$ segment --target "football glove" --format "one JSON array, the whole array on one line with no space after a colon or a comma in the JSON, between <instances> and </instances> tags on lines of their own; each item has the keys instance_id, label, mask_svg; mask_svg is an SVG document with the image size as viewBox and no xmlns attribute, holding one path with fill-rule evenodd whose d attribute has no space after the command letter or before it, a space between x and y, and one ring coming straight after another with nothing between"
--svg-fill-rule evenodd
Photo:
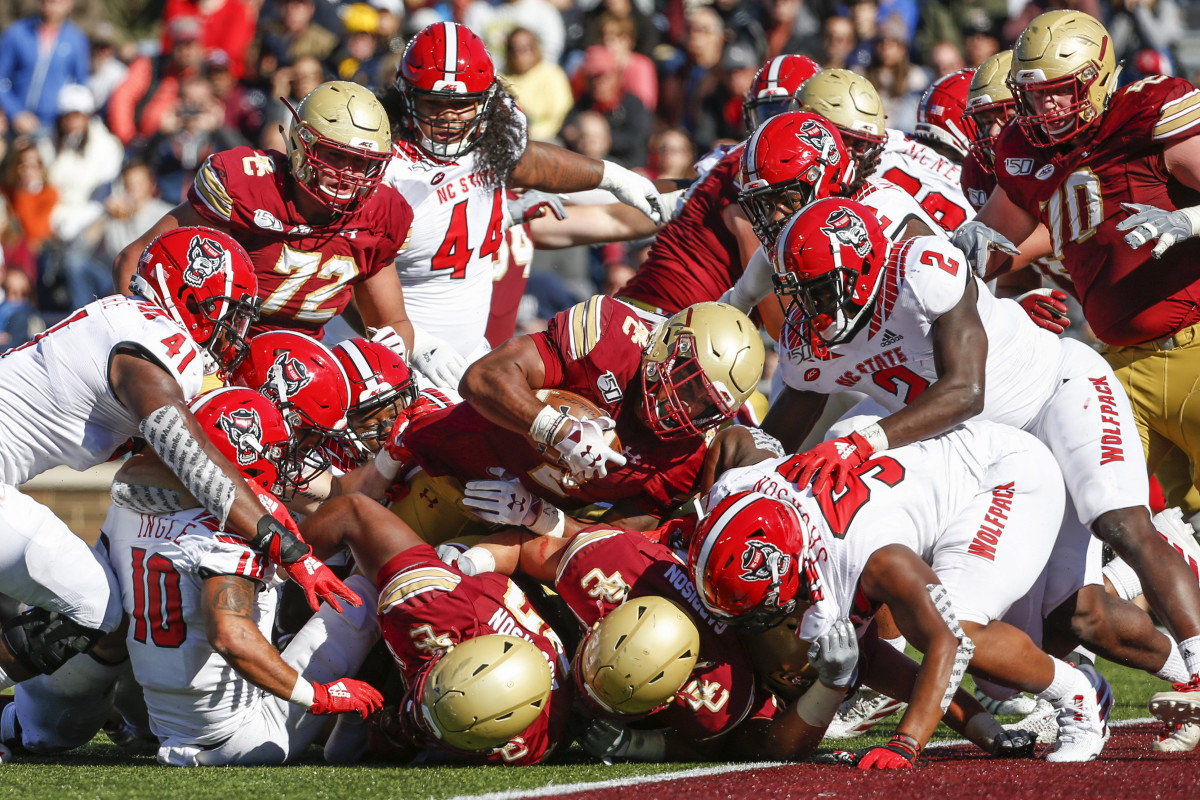
<instances>
[{"instance_id":1,"label":"football glove","mask_svg":"<svg viewBox=\"0 0 1200 800\"><path fill-rule=\"evenodd\" d=\"M812 483L814 493L822 493L831 487L836 494L843 491L850 473L873 455L874 450L870 443L858 432L853 432L849 436L833 439L819 444L807 451L793 457L779 467L779 471L789 481L802 488Z\"/></svg>"},{"instance_id":2,"label":"football glove","mask_svg":"<svg viewBox=\"0 0 1200 800\"><path fill-rule=\"evenodd\" d=\"M857 636L853 624L846 618L837 621L829 631L818 638L810 647L808 653L809 664L817 671L819 678L826 686L844 688L850 686L855 676L859 653Z\"/></svg>"},{"instance_id":3,"label":"football glove","mask_svg":"<svg viewBox=\"0 0 1200 800\"><path fill-rule=\"evenodd\" d=\"M662 223L666 215L663 209L663 203L659 192L652 181L647 178L610 161L602 161L604 169L598 188L609 191L622 202L639 210L656 223Z\"/></svg>"},{"instance_id":4,"label":"football glove","mask_svg":"<svg viewBox=\"0 0 1200 800\"><path fill-rule=\"evenodd\" d=\"M1158 241L1151 254L1155 259L1159 258L1175 243L1196 236L1200 228L1200 206L1171 211L1144 204L1122 203L1122 207L1132 215L1116 225L1117 231L1130 231L1123 237L1130 248L1137 249L1153 239Z\"/></svg>"},{"instance_id":5,"label":"football glove","mask_svg":"<svg viewBox=\"0 0 1200 800\"><path fill-rule=\"evenodd\" d=\"M972 220L961 224L951 235L951 243L965 254L975 273L982 278L986 273L990 252L995 249L1014 257L1021 254L1009 239L981 222Z\"/></svg>"},{"instance_id":6,"label":"football glove","mask_svg":"<svg viewBox=\"0 0 1200 800\"><path fill-rule=\"evenodd\" d=\"M610 417L602 417L592 420L579 420L568 416L564 435L552 446L563 456L563 461L572 478L579 481L606 477L610 464L618 468L625 466L627 460L624 455L613 449L606 443L604 433L614 428L617 424Z\"/></svg>"},{"instance_id":7,"label":"football glove","mask_svg":"<svg viewBox=\"0 0 1200 800\"><path fill-rule=\"evenodd\" d=\"M364 682L349 678L343 678L327 684L313 683L314 701L309 713L317 715L336 714L351 712L358 712L364 720L383 705L383 697L375 688Z\"/></svg>"},{"instance_id":8,"label":"football glove","mask_svg":"<svg viewBox=\"0 0 1200 800\"><path fill-rule=\"evenodd\" d=\"M412 356L412 367L418 370L437 388L448 389L456 391L468 364L455 348L443 339L422 330L414 329L414 344Z\"/></svg>"},{"instance_id":9,"label":"football glove","mask_svg":"<svg viewBox=\"0 0 1200 800\"><path fill-rule=\"evenodd\" d=\"M1066 293L1056 289L1042 288L1025 293L1015 299L1032 321L1040 327L1057 334L1062 334L1071 323L1067 314L1068 308L1065 302L1069 297Z\"/></svg>"},{"instance_id":10,"label":"football glove","mask_svg":"<svg viewBox=\"0 0 1200 800\"><path fill-rule=\"evenodd\" d=\"M560 195L534 190L527 190L522 194L506 201L506 209L509 220L509 227L526 223L550 213L558 220L565 220L568 215Z\"/></svg>"}]
</instances>

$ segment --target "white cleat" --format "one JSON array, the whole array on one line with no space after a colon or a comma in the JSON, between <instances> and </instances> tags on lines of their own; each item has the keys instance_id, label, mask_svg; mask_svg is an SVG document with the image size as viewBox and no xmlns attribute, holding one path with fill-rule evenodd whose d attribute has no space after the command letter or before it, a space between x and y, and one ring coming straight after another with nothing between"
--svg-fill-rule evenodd
<instances>
[{"instance_id":1,"label":"white cleat","mask_svg":"<svg viewBox=\"0 0 1200 800\"><path fill-rule=\"evenodd\" d=\"M1059 730L1057 719L1058 712L1048 701L1038 698L1032 711L1019 721L1001 726L1006 730L1023 730L1035 737L1038 744L1051 744L1057 739Z\"/></svg>"},{"instance_id":2,"label":"white cleat","mask_svg":"<svg viewBox=\"0 0 1200 800\"><path fill-rule=\"evenodd\" d=\"M1081 674L1074 691L1067 695L1057 709L1059 732L1058 738L1044 758L1050 763L1076 763L1094 760L1101 752L1109 736L1108 719L1112 704L1112 693L1107 681L1091 666L1075 667Z\"/></svg>"},{"instance_id":3,"label":"white cleat","mask_svg":"<svg viewBox=\"0 0 1200 800\"><path fill-rule=\"evenodd\" d=\"M1151 750L1157 752L1190 752L1200 744L1200 726L1191 722L1178 725L1168 725L1151 746Z\"/></svg>"},{"instance_id":4,"label":"white cleat","mask_svg":"<svg viewBox=\"0 0 1200 800\"><path fill-rule=\"evenodd\" d=\"M863 735L885 718L905 708L907 704L865 688L860 688L853 697L843 702L837 714L827 729L825 735L826 739L849 739Z\"/></svg>"},{"instance_id":5,"label":"white cleat","mask_svg":"<svg viewBox=\"0 0 1200 800\"><path fill-rule=\"evenodd\" d=\"M994 716L1019 716L1026 717L1034 712L1038 704L1038 699L1026 694L1018 693L1004 700L997 700L976 689L974 694L976 698L986 710Z\"/></svg>"},{"instance_id":6,"label":"white cleat","mask_svg":"<svg viewBox=\"0 0 1200 800\"><path fill-rule=\"evenodd\" d=\"M1176 550L1188 565L1193 574L1200 580L1200 542L1197 541L1196 532L1190 524L1183 521L1182 512L1177 508L1168 508L1153 517L1152 522L1160 535L1172 548Z\"/></svg>"},{"instance_id":7,"label":"white cleat","mask_svg":"<svg viewBox=\"0 0 1200 800\"><path fill-rule=\"evenodd\" d=\"M1153 695L1149 703L1149 710L1156 717L1168 725L1176 725L1189 723L1200 724L1200 681L1195 680L1189 683L1174 683L1172 691L1159 692Z\"/></svg>"}]
</instances>

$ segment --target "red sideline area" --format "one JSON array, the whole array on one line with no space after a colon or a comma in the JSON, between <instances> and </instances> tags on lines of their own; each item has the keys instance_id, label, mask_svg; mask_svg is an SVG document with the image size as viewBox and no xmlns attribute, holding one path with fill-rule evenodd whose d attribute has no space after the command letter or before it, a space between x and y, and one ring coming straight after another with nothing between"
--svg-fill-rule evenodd
<instances>
[{"instance_id":1,"label":"red sideline area","mask_svg":"<svg viewBox=\"0 0 1200 800\"><path fill-rule=\"evenodd\" d=\"M621 800L644 798L667 800L770 798L811 798L823 795L840 798L897 798L938 796L945 799L1011 797L1072 800L1080 798L1200 798L1200 754L1161 754L1148 751L1158 729L1154 724L1115 729L1099 761L1079 764L1049 764L1037 761L999 761L987 758L968 746L932 750L919 762L920 768L907 772L863 772L834 766L802 764L620 787ZM554 795L572 800L612 800L612 788Z\"/></svg>"}]
</instances>

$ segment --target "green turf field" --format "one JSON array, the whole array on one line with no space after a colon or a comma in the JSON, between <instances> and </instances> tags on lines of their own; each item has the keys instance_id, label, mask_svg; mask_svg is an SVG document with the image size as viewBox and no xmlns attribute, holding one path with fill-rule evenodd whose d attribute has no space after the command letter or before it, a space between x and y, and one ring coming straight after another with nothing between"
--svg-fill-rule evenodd
<instances>
[{"instance_id":1,"label":"green turf field","mask_svg":"<svg viewBox=\"0 0 1200 800\"><path fill-rule=\"evenodd\" d=\"M324 766L319 749L313 747L301 764L272 768L211 768L187 770L157 766L152 756L129 756L101 734L89 746L55 759L18 756L15 762L0 766L0 798L29 798L33 800L71 800L87 798L152 798L156 800L201 800L208 797L229 800L273 800L277 798L445 798L466 794L607 779L679 769L682 765L601 765L587 762L578 749L567 755L575 763L518 769L465 767ZM1166 687L1160 680L1103 661L1098 666L1112 684L1116 700L1113 720L1147 717L1146 702L1152 693ZM877 733L844 744L859 747L888 740L895 721L883 721ZM943 725L934 739L957 738Z\"/></svg>"}]
</instances>

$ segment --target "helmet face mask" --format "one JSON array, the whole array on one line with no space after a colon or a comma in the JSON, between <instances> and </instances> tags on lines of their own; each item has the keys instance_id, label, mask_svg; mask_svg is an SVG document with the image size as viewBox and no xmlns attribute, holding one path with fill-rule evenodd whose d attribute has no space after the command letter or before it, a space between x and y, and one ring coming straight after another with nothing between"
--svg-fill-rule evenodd
<instances>
[{"instance_id":1,"label":"helmet face mask","mask_svg":"<svg viewBox=\"0 0 1200 800\"><path fill-rule=\"evenodd\" d=\"M346 442L353 450L356 460L367 459L383 447L391 431L392 424L400 411L416 400L417 386L412 372L402 358L384 345L359 338L341 341L331 349L347 376L350 388L350 402L347 417Z\"/></svg>"},{"instance_id":2,"label":"helmet face mask","mask_svg":"<svg viewBox=\"0 0 1200 800\"><path fill-rule=\"evenodd\" d=\"M287 143L292 175L304 193L328 210L338 214L352 212L370 197L381 183L391 155L390 127L385 110L373 94L356 84L338 81L322 84L302 100L298 108L289 108L293 116Z\"/></svg>"},{"instance_id":3,"label":"helmet face mask","mask_svg":"<svg viewBox=\"0 0 1200 800\"><path fill-rule=\"evenodd\" d=\"M457 158L469 152L480 142L485 131L487 118L495 91L491 90L481 95L466 95L425 92L408 87L406 95L408 112L412 119L419 146L429 154L439 158Z\"/></svg>"},{"instance_id":4,"label":"helmet face mask","mask_svg":"<svg viewBox=\"0 0 1200 800\"><path fill-rule=\"evenodd\" d=\"M662 439L671 439L697 435L732 418L740 404L721 383L710 380L695 355L696 345L693 334L683 334L676 338L671 352L664 362L649 361L643 369L643 388L644 418L655 433Z\"/></svg>"},{"instance_id":5,"label":"helmet face mask","mask_svg":"<svg viewBox=\"0 0 1200 800\"><path fill-rule=\"evenodd\" d=\"M770 60L757 72L745 97L742 107L744 125L747 132L752 133L766 121L782 113L800 110L798 93L802 84L820 70L820 66L809 57L789 54L776 57Z\"/></svg>"},{"instance_id":6,"label":"helmet face mask","mask_svg":"<svg viewBox=\"0 0 1200 800\"><path fill-rule=\"evenodd\" d=\"M1012 51L1004 50L988 58L977 68L969 86L963 123L967 135L971 141L971 149L982 168L991 170L994 160L994 143L1000 129L1016 114L1016 102L1007 83L1012 61Z\"/></svg>"},{"instance_id":7,"label":"helmet face mask","mask_svg":"<svg viewBox=\"0 0 1200 800\"><path fill-rule=\"evenodd\" d=\"M780 232L790 217L816 199L813 184L819 181L819 175L813 174L818 168L813 167L806 171L805 178L798 178L779 184L739 192L738 202L750 221L752 229L760 242L769 247L774 246Z\"/></svg>"}]
</instances>

